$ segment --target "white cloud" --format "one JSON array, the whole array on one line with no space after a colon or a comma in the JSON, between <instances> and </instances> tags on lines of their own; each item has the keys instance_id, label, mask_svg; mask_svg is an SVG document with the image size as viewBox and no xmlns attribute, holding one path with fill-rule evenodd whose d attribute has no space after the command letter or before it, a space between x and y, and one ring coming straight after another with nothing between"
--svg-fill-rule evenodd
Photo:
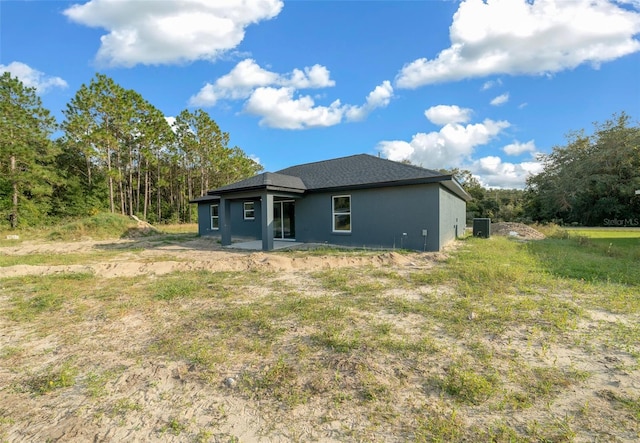
<instances>
[{"instance_id":1,"label":"white cloud","mask_svg":"<svg viewBox=\"0 0 640 443\"><path fill-rule=\"evenodd\" d=\"M506 121L494 121L486 118L482 123L463 125L456 123L447 123L438 132L418 133L413 136L410 142L402 141L383 141L379 143L377 148L388 158L395 161L409 160L414 163L423 165L428 168L433 169L453 167L458 167L462 164L471 160L471 156L477 146L484 145L499 135L502 131L511 125Z\"/></svg>"},{"instance_id":2,"label":"white cloud","mask_svg":"<svg viewBox=\"0 0 640 443\"><path fill-rule=\"evenodd\" d=\"M253 92L246 104L245 109L248 113L261 116L260 125L284 129L303 129L315 127L323 127L336 125L341 122L345 110L338 99L329 106L316 106L314 100L309 96L294 98L294 89L290 87L275 88L271 87L260 87Z\"/></svg>"},{"instance_id":3,"label":"white cloud","mask_svg":"<svg viewBox=\"0 0 640 443\"><path fill-rule=\"evenodd\" d=\"M249 158L255 162L256 163L263 166L259 157L253 154L249 154Z\"/></svg>"},{"instance_id":4,"label":"white cloud","mask_svg":"<svg viewBox=\"0 0 640 443\"><path fill-rule=\"evenodd\" d=\"M393 96L393 89L390 82L386 79L382 84L377 86L373 91L371 91L367 97L365 104L361 106L351 106L346 112L346 119L350 121L361 121L375 109L387 106Z\"/></svg>"},{"instance_id":5,"label":"white cloud","mask_svg":"<svg viewBox=\"0 0 640 443\"><path fill-rule=\"evenodd\" d=\"M494 87L501 86L502 84L502 80L500 79L496 79L498 80L492 80L486 81L483 85L481 89L483 91L488 90Z\"/></svg>"},{"instance_id":6,"label":"white cloud","mask_svg":"<svg viewBox=\"0 0 640 443\"><path fill-rule=\"evenodd\" d=\"M471 117L472 110L467 108L461 108L455 105L438 105L430 108L425 111L425 115L428 120L434 124L439 125L445 125L451 123L465 123L469 121Z\"/></svg>"},{"instance_id":7,"label":"white cloud","mask_svg":"<svg viewBox=\"0 0 640 443\"><path fill-rule=\"evenodd\" d=\"M494 106L499 106L508 102L509 98L509 93L505 93L496 97L492 100L491 100L490 104Z\"/></svg>"},{"instance_id":8,"label":"white cloud","mask_svg":"<svg viewBox=\"0 0 640 443\"><path fill-rule=\"evenodd\" d=\"M280 74L269 71L261 67L252 59L245 59L237 64L229 73L219 78L213 84L207 83L196 95L192 96L189 103L193 106L214 106L218 100L227 99L235 100L249 98L256 88L269 86L292 87L298 89L333 87L335 83L330 77L330 71L325 67L317 64L311 67L306 67L302 70L296 68L289 74Z\"/></svg>"},{"instance_id":9,"label":"white cloud","mask_svg":"<svg viewBox=\"0 0 640 443\"><path fill-rule=\"evenodd\" d=\"M424 114L433 122L442 124L440 130L427 133L417 133L408 141L400 140L382 141L378 143L377 150L390 160L399 161L407 160L430 169L445 169L456 167L470 170L484 187L507 188L524 188L528 176L542 172L542 164L535 159L538 153L534 140L523 142L516 141L503 147L505 154L513 156L529 153L531 159L518 163L506 162L497 156L486 156L475 160L474 155L478 147L485 145L499 137L511 124L507 121L497 121L486 119L481 123L462 125L461 121L467 122L474 110L453 106L440 105L429 108Z\"/></svg>"},{"instance_id":10,"label":"white cloud","mask_svg":"<svg viewBox=\"0 0 640 443\"><path fill-rule=\"evenodd\" d=\"M96 57L99 63L109 66L124 66L129 67L139 64L168 64L202 60L213 60L239 45L244 38L245 28L252 24L278 16L283 6L282 0L266 0L254 1L232 0L218 1L198 0L149 1L133 0L91 0L87 3L74 5L64 11L65 15L77 23L105 29L109 32L101 37L101 45Z\"/></svg>"},{"instance_id":11,"label":"white cloud","mask_svg":"<svg viewBox=\"0 0 640 443\"><path fill-rule=\"evenodd\" d=\"M62 88L69 87L66 81L59 77L48 76L42 72L32 68L24 63L18 62L12 62L7 66L0 64L0 72L9 72L13 77L17 77L26 87L32 87L36 89L38 93L43 94L55 87Z\"/></svg>"},{"instance_id":12,"label":"white cloud","mask_svg":"<svg viewBox=\"0 0 640 443\"><path fill-rule=\"evenodd\" d=\"M393 90L389 81L385 81L368 94L365 104L360 106L348 105L342 105L339 99L334 101L328 106L317 105L312 97L307 95L297 97L295 88L290 86L277 88L269 86L256 88L251 94L245 105L245 112L262 117L259 125L283 129L305 129L315 127L326 127L336 125L344 121L357 121L363 119L376 108L387 106L393 95Z\"/></svg>"},{"instance_id":13,"label":"white cloud","mask_svg":"<svg viewBox=\"0 0 640 443\"><path fill-rule=\"evenodd\" d=\"M281 80L281 84L284 86L291 86L298 89L319 88L331 87L335 85L334 81L330 79L330 72L326 67L317 64L311 67L305 67L304 72L295 68L290 78Z\"/></svg>"},{"instance_id":14,"label":"white cloud","mask_svg":"<svg viewBox=\"0 0 640 443\"><path fill-rule=\"evenodd\" d=\"M508 155L513 156L517 156L522 154L526 152L533 153L536 151L536 148L534 140L530 140L529 142L523 143L517 141L511 144L507 145L503 147L503 152Z\"/></svg>"},{"instance_id":15,"label":"white cloud","mask_svg":"<svg viewBox=\"0 0 640 443\"><path fill-rule=\"evenodd\" d=\"M423 85L500 74L537 74L552 73L574 68L586 62L596 66L640 50L640 42L633 37L640 32L640 13L617 5L606 0L485 0L467 0L462 2L454 16L450 31L451 46L443 50L433 59L422 58L405 65L396 78L396 86L402 88L415 88Z\"/></svg>"},{"instance_id":16,"label":"white cloud","mask_svg":"<svg viewBox=\"0 0 640 443\"><path fill-rule=\"evenodd\" d=\"M297 95L299 89L317 89L335 86L335 81L330 78L330 71L325 67L318 64L300 69L294 69L289 73L281 74L264 69L252 59L247 59L240 62L227 74L219 78L213 83L208 83L195 95L190 98L189 105L194 106L213 106L220 100L245 100L244 109L247 113L261 117L260 125L284 129L302 129L335 125L345 121L359 121L367 117L373 110L387 106L394 95L390 80L385 80L367 95L364 105L342 105L340 100L335 100L328 106L317 105L310 95Z\"/></svg>"},{"instance_id":17,"label":"white cloud","mask_svg":"<svg viewBox=\"0 0 640 443\"><path fill-rule=\"evenodd\" d=\"M536 161L516 163L504 162L498 156L487 156L474 161L468 168L480 181L483 186L493 188L524 188L528 176L537 174L541 172L543 168L542 164Z\"/></svg>"},{"instance_id":18,"label":"white cloud","mask_svg":"<svg viewBox=\"0 0 640 443\"><path fill-rule=\"evenodd\" d=\"M175 128L176 118L172 116L166 116L164 117L166 121L171 128L174 133L177 131L177 130L176 126Z\"/></svg>"}]
</instances>

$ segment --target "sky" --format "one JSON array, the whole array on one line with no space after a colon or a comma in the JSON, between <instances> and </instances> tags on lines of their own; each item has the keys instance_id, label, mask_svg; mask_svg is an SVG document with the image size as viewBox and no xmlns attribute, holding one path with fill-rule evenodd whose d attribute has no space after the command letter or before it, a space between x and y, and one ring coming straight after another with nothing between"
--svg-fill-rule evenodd
<instances>
[{"instance_id":1,"label":"sky","mask_svg":"<svg viewBox=\"0 0 640 443\"><path fill-rule=\"evenodd\" d=\"M591 134L594 122L603 122L624 111L636 122L640 119L640 0L493 0L435 1L121 0L60 1L54 0L0 0L0 72L8 71L36 90L44 105L61 123L64 109L82 84L88 84L98 72L109 76L124 88L136 90L170 120L184 110L204 109L230 137L230 145L239 147L271 172L299 164L364 153L398 161L406 160L429 169L456 168L469 170L487 188L524 188L527 176L541 171L539 156L567 143L569 133L582 129Z\"/></svg>"}]
</instances>

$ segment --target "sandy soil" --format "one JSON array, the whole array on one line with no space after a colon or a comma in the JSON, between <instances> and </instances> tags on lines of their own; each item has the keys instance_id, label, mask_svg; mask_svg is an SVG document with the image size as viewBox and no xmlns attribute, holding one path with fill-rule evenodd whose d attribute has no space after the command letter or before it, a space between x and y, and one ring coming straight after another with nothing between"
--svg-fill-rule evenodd
<instances>
[{"instance_id":1,"label":"sandy soil","mask_svg":"<svg viewBox=\"0 0 640 443\"><path fill-rule=\"evenodd\" d=\"M525 240L537 240L544 239L545 235L530 226L521 223L509 222L491 223L491 235L497 235L508 236L513 238Z\"/></svg>"},{"instance_id":2,"label":"sandy soil","mask_svg":"<svg viewBox=\"0 0 640 443\"><path fill-rule=\"evenodd\" d=\"M268 416L244 399L220 393L220 387L228 391L234 389L223 381L212 387L191 373L191 368L181 362L158 362L130 360L125 357L126 351L137 349L139 343L144 342L151 326L143 315L121 317L116 323L104 324L97 318L89 323L91 330L78 331L77 351L85 352L107 337L110 346L96 349L90 363L97 367L111 368L115 363L124 370L104 386L110 393L110 406L103 409L77 387L60 395L35 396L12 391L19 376L9 368L0 365L0 391L4 398L0 405L0 425L8 425L8 431L0 432L0 441L48 441L71 442L170 441L194 441L194 437L168 427L178 408L180 422L188 421L193 427L216 428L216 432L195 436L196 441L252 442L291 441L297 430L275 429ZM300 272L337 268L368 266L429 269L438 261L446 257L445 253L403 255L392 252L382 252L364 256L308 256L274 254L222 248L216 241L206 238L174 243L156 242L151 238L100 241L52 242L26 241L19 244L0 248L0 255L10 256L87 254L87 263L66 265L19 265L0 267L0 278L69 273L90 273L105 279L139 276L153 277L180 271L206 270L211 271L279 271L280 281L300 283ZM0 316L0 352L11 352L20 341L19 356L34 355L41 369L49 361L77 357L56 336L36 337L28 326L16 325ZM106 251L119 251L113 257L92 259L91 254ZM65 352L43 362L42 354ZM318 434L309 428L306 435ZM325 435L322 441L335 441ZM19 423L11 417L20 417Z\"/></svg>"},{"instance_id":3,"label":"sandy soil","mask_svg":"<svg viewBox=\"0 0 640 443\"><path fill-rule=\"evenodd\" d=\"M153 327L143 313L127 314L114 321L104 321L97 312L93 319L78 325L77 337L73 343L64 343L55 335L42 335L23 324L16 324L0 316L0 356L9 354L15 343L22 343L15 356L3 359L37 357L41 366L60 358L58 351L73 356L74 348L90 353L91 364L98 368L119 368L102 387L109 392L108 405L87 396L77 384L54 395L27 395L12 388L19 376L10 365L0 364L0 431L0 440L15 441L105 442L128 441L230 441L251 442L305 441L344 441L348 428L358 429L363 411L338 412L334 415L324 413L312 402L292 411L286 423L275 423L260 403L233 394L239 368L230 368L228 375L212 383L203 381L193 373L193 368L180 361L157 361L132 358ZM28 242L0 248L0 255L23 256L34 254L86 254L113 250L122 252L106 258L88 259L87 263L54 266L18 265L0 268L0 278L61 273L91 273L106 279L130 276L150 276L190 270L229 271L279 271L279 279L305 290L305 272L322 269L373 266L402 272L411 269L430 269L446 257L447 253L419 254L377 253L365 256L320 256L297 254L271 254L223 249L210 239L200 238L183 243L167 244L147 239L53 243ZM550 343L541 358L540 347L532 346L530 331L511 330L490 346L510 352L513 348L525 359L587 371L591 374L588 381L555 401L554 414L560 417L563 412L574 412L579 405L600 412L591 418L594 427L605 429L612 441L636 441L640 428L618 432L616 414L627 414L611 407L612 399L622 393L636 395L640 392L640 376L632 357L623 351L596 355ZM577 327L586 331L599 325L627 321L623 316L594 311L587 322ZM542 414L537 408L522 411L518 419L524 423L534 421ZM416 324L410 315L403 318L389 317L401 327L410 331ZM420 299L420 293L397 290L387 295L408 300ZM215 429L198 435L171 428L171 423L181 426L187 422L190 429ZM371 441L400 441L396 436L371 434ZM406 385L421 391L419 379L407 378ZM490 421L484 416L468 416L481 425ZM342 360L335 365L340 368L361 363ZM592 433L579 434L578 441L588 441ZM424 362L437 368L443 362ZM106 346L100 346L101 338L108 338ZM437 288L446 296L447 287Z\"/></svg>"},{"instance_id":4,"label":"sandy soil","mask_svg":"<svg viewBox=\"0 0 640 443\"><path fill-rule=\"evenodd\" d=\"M75 273L89 272L99 277L110 278L127 277L141 275L161 275L179 271L207 270L212 271L283 271L310 270L366 266L392 266L399 265L429 267L436 261L445 257L445 253L403 255L393 252L383 252L369 256L324 257L318 256L290 257L260 252L229 249L224 249L214 240L202 237L185 243L155 245L150 239L138 239L103 241L57 242L53 243L25 242L18 246L4 247L0 248L0 254L19 256L35 254L49 254L53 255L89 253L93 251L107 251L120 250L124 252L111 260L77 265L56 265L52 266L18 265L0 268L0 278L61 273Z\"/></svg>"}]
</instances>

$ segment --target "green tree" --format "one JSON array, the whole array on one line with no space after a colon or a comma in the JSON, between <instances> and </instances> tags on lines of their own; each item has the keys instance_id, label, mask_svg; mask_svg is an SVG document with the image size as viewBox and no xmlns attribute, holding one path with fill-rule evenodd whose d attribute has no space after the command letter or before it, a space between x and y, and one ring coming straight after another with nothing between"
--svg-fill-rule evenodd
<instances>
[{"instance_id":1,"label":"green tree","mask_svg":"<svg viewBox=\"0 0 640 443\"><path fill-rule=\"evenodd\" d=\"M68 217L81 217L91 215L108 210L108 195L102 170L94 167L87 167L85 157L82 152L65 143L62 137L54 141L59 147L59 153L56 158L55 167L61 178L55 187L51 215L57 218ZM87 170L91 175L87 177Z\"/></svg>"},{"instance_id":2,"label":"green tree","mask_svg":"<svg viewBox=\"0 0 640 443\"><path fill-rule=\"evenodd\" d=\"M140 213L140 200L143 200L142 216L146 220L152 211L153 193L156 192L156 202L158 213L157 221L162 220L161 208L162 204L162 190L166 183L161 177L163 153L167 152L167 148L175 143L175 136L162 112L146 101L141 108L142 114L140 125L140 131L138 157L137 163L138 169L136 212Z\"/></svg>"},{"instance_id":3,"label":"green tree","mask_svg":"<svg viewBox=\"0 0 640 443\"><path fill-rule=\"evenodd\" d=\"M21 221L30 224L41 222L50 210L50 198L53 192L53 185L57 179L54 168L50 167L55 157L55 147L49 138L57 126L55 120L43 106L34 88L25 87L21 81L6 72L0 76L0 188L2 197L1 202L2 211L8 214L8 219L12 228L16 228Z\"/></svg>"},{"instance_id":4,"label":"green tree","mask_svg":"<svg viewBox=\"0 0 640 443\"><path fill-rule=\"evenodd\" d=\"M216 122L204 111L182 111L176 119L173 132L162 113L135 91L124 89L107 76L98 73L88 85L82 85L64 112L62 145L68 180L65 191L60 193L60 198L80 196L83 189L90 196L107 196L107 206L110 211L130 215L139 215L154 222L169 221L191 221L196 209L188 200L205 193L208 189L255 174L262 167L249 158L238 147L228 148L229 134L221 131ZM59 206L71 211L93 209L93 205L68 202Z\"/></svg>"},{"instance_id":5,"label":"green tree","mask_svg":"<svg viewBox=\"0 0 640 443\"><path fill-rule=\"evenodd\" d=\"M113 166L114 154L119 149L117 137L117 110L121 104L118 100L124 90L110 78L97 73L88 86L83 84L72 99L64 112L65 118L61 126L65 133L66 144L70 147L75 147L79 155L85 157L87 185L93 184L93 175L92 170L97 167L107 169L103 176L107 183L109 206L111 213L115 212L114 182L117 177L117 170Z\"/></svg>"},{"instance_id":6,"label":"green tree","mask_svg":"<svg viewBox=\"0 0 640 443\"><path fill-rule=\"evenodd\" d=\"M624 112L601 124L596 123L593 135L588 136L582 131L574 132L569 135L567 145L554 147L552 153L542 156L543 172L528 179L526 197L526 214L533 219L539 221L556 221L586 225L600 225L607 219L635 219L640 213L640 203L635 195L635 190L640 188L640 127L631 125L631 118Z\"/></svg>"},{"instance_id":7,"label":"green tree","mask_svg":"<svg viewBox=\"0 0 640 443\"><path fill-rule=\"evenodd\" d=\"M69 163L81 177L78 184L92 195L103 195L106 189L109 211L130 215L139 213L141 205L145 219L149 209L153 183L151 170L160 159L160 152L173 142L173 134L162 113L135 91L125 89L105 75L97 74L88 85L82 85L64 111L65 119L61 126L64 132L65 155L76 160ZM86 165L81 172L80 164Z\"/></svg>"},{"instance_id":8,"label":"green tree","mask_svg":"<svg viewBox=\"0 0 640 443\"><path fill-rule=\"evenodd\" d=\"M175 124L177 150L176 155L182 166L182 174L178 181L184 188L180 195L186 196L189 200L195 197L204 195L209 189L221 186L253 175L262 170L262 166L248 157L239 147L228 147L230 137L228 133L221 130L216 122L205 111L199 110L192 112L184 110L177 116ZM196 209L188 206L188 202L181 202L181 207L187 210L187 220L191 221L191 210Z\"/></svg>"}]
</instances>

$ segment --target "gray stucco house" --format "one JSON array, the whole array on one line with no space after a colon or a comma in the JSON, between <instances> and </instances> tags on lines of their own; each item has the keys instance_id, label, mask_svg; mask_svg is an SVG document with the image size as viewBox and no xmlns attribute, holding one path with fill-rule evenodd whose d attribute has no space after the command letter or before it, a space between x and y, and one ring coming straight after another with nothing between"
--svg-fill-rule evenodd
<instances>
[{"instance_id":1,"label":"gray stucco house","mask_svg":"<svg viewBox=\"0 0 640 443\"><path fill-rule=\"evenodd\" d=\"M244 180L209 191L205 196L191 200L198 205L199 235L220 235L222 245L230 245L233 239L262 240L262 250L273 250L274 240L292 240L305 243L326 243L334 245L375 248L399 248L423 251L436 251L464 232L466 217L466 202L472 198L460 185L453 176L364 154L293 166L273 173L266 172Z\"/></svg>"}]
</instances>

